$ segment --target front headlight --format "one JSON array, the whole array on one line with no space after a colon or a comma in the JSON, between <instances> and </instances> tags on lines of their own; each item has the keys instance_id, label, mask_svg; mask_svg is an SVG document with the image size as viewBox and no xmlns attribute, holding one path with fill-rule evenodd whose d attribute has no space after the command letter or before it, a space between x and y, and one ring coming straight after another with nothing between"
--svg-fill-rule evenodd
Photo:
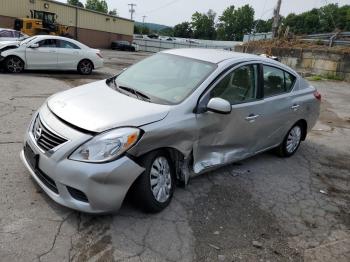
<instances>
[{"instance_id":1,"label":"front headlight","mask_svg":"<svg viewBox=\"0 0 350 262\"><path fill-rule=\"evenodd\" d=\"M139 129L135 128L119 128L98 135L93 138L82 145L78 148L70 155L69 159L78 161L99 163L100 162L104 162L111 161L115 159L126 151L134 145L138 140L141 133Z\"/></svg>"}]
</instances>

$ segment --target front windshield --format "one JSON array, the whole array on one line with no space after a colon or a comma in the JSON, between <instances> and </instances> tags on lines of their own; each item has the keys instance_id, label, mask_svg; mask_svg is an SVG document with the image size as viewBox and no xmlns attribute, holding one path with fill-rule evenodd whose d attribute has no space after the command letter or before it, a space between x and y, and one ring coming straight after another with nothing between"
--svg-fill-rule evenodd
<instances>
[{"instance_id":1,"label":"front windshield","mask_svg":"<svg viewBox=\"0 0 350 262\"><path fill-rule=\"evenodd\" d=\"M36 36L32 36L34 37L30 37L25 39L20 42L20 46L21 45L27 44L37 38Z\"/></svg>"},{"instance_id":2,"label":"front windshield","mask_svg":"<svg viewBox=\"0 0 350 262\"><path fill-rule=\"evenodd\" d=\"M215 64L197 60L169 54L160 53L141 61L120 74L116 79L118 85L134 89L152 98L156 98L156 100L160 100L168 104L176 104L182 101L196 89L208 76L216 68Z\"/></svg>"}]
</instances>

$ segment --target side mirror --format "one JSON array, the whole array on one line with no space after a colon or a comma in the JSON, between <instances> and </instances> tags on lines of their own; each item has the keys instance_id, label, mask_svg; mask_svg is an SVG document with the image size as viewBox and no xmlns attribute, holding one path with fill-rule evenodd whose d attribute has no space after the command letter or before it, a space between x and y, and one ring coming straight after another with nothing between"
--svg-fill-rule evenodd
<instances>
[{"instance_id":1,"label":"side mirror","mask_svg":"<svg viewBox=\"0 0 350 262\"><path fill-rule=\"evenodd\" d=\"M217 97L215 97L210 99L207 105L207 110L210 111L217 113L224 114L228 114L231 112L232 108L230 102L227 101L227 100Z\"/></svg>"},{"instance_id":2,"label":"side mirror","mask_svg":"<svg viewBox=\"0 0 350 262\"><path fill-rule=\"evenodd\" d=\"M29 48L33 48L34 49L39 47L39 44L38 43L34 43L30 45Z\"/></svg>"}]
</instances>

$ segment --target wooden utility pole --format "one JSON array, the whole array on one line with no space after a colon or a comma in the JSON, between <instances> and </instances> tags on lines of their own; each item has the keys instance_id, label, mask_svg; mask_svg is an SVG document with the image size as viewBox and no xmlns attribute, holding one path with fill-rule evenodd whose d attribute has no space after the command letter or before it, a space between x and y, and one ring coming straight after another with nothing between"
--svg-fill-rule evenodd
<instances>
[{"instance_id":1,"label":"wooden utility pole","mask_svg":"<svg viewBox=\"0 0 350 262\"><path fill-rule=\"evenodd\" d=\"M142 18L142 28L141 33L142 35L144 30L145 24L145 18L148 17L144 15L143 17L142 15L143 20Z\"/></svg>"},{"instance_id":2,"label":"wooden utility pole","mask_svg":"<svg viewBox=\"0 0 350 262\"><path fill-rule=\"evenodd\" d=\"M130 11L131 16L131 20L133 20L133 15L135 11L134 7L137 5L132 3L127 5L130 6L129 13Z\"/></svg>"},{"instance_id":3,"label":"wooden utility pole","mask_svg":"<svg viewBox=\"0 0 350 262\"><path fill-rule=\"evenodd\" d=\"M278 0L276 8L274 10L274 15L272 27L272 34L273 38L276 38L278 34L278 29L280 22L280 10L282 2L282 0Z\"/></svg>"}]
</instances>

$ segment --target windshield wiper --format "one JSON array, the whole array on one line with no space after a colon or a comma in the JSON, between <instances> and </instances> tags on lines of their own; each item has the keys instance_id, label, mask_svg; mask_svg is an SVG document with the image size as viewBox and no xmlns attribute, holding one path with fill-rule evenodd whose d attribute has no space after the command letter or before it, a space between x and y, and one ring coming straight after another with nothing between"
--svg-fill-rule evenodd
<instances>
[{"instance_id":1,"label":"windshield wiper","mask_svg":"<svg viewBox=\"0 0 350 262\"><path fill-rule=\"evenodd\" d=\"M145 101L150 101L151 99L150 97L143 93L135 89L118 85L116 81L116 77L115 76L112 80L116 88L120 90L120 89L127 92L132 94L138 98L139 99Z\"/></svg>"},{"instance_id":2,"label":"windshield wiper","mask_svg":"<svg viewBox=\"0 0 350 262\"><path fill-rule=\"evenodd\" d=\"M150 97L143 93L135 89L127 87L122 86L118 86L119 88L131 93L132 93L138 98L145 101L149 101L151 100Z\"/></svg>"}]
</instances>

